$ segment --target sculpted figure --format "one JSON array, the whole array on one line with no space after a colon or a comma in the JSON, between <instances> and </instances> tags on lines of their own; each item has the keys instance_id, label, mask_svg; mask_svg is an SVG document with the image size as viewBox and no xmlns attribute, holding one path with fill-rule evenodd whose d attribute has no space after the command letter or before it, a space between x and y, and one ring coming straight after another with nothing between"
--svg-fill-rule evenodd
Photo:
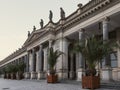
<instances>
[{"instance_id":1,"label":"sculpted figure","mask_svg":"<svg viewBox=\"0 0 120 90\"><path fill-rule=\"evenodd\" d=\"M49 14L49 18L50 22L52 22L53 14L51 10L49 11L50 13Z\"/></svg>"},{"instance_id":2,"label":"sculpted figure","mask_svg":"<svg viewBox=\"0 0 120 90\"><path fill-rule=\"evenodd\" d=\"M43 28L43 23L44 25L43 19L41 19L40 24L41 28Z\"/></svg>"},{"instance_id":3,"label":"sculpted figure","mask_svg":"<svg viewBox=\"0 0 120 90\"><path fill-rule=\"evenodd\" d=\"M28 31L28 38L30 35L30 31Z\"/></svg>"},{"instance_id":4,"label":"sculpted figure","mask_svg":"<svg viewBox=\"0 0 120 90\"><path fill-rule=\"evenodd\" d=\"M63 9L61 7L60 10L60 16L62 20L65 19L65 13Z\"/></svg>"},{"instance_id":5,"label":"sculpted figure","mask_svg":"<svg viewBox=\"0 0 120 90\"><path fill-rule=\"evenodd\" d=\"M36 29L35 25L34 27L33 25L33 31L37 30Z\"/></svg>"}]
</instances>

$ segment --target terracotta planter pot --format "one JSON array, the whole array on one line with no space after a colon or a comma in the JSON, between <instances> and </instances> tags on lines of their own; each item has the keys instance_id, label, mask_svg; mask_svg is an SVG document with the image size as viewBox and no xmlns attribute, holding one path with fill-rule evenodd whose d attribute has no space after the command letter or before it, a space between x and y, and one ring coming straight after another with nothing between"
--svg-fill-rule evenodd
<instances>
[{"instance_id":1,"label":"terracotta planter pot","mask_svg":"<svg viewBox=\"0 0 120 90\"><path fill-rule=\"evenodd\" d=\"M4 79L7 79L7 74L5 72L4 77Z\"/></svg>"},{"instance_id":2,"label":"terracotta planter pot","mask_svg":"<svg viewBox=\"0 0 120 90\"><path fill-rule=\"evenodd\" d=\"M11 77L10 73L7 73L7 79L11 79Z\"/></svg>"},{"instance_id":3,"label":"terracotta planter pot","mask_svg":"<svg viewBox=\"0 0 120 90\"><path fill-rule=\"evenodd\" d=\"M20 80L24 78L23 73L18 73L17 79Z\"/></svg>"},{"instance_id":4,"label":"terracotta planter pot","mask_svg":"<svg viewBox=\"0 0 120 90\"><path fill-rule=\"evenodd\" d=\"M100 86L100 76L99 75L97 76L82 76L82 88L93 89L99 88Z\"/></svg>"},{"instance_id":5,"label":"terracotta planter pot","mask_svg":"<svg viewBox=\"0 0 120 90\"><path fill-rule=\"evenodd\" d=\"M58 76L53 74L54 75L51 74L49 75L47 75L47 83L57 83L58 79Z\"/></svg>"},{"instance_id":6,"label":"terracotta planter pot","mask_svg":"<svg viewBox=\"0 0 120 90\"><path fill-rule=\"evenodd\" d=\"M16 79L16 73L11 73L11 79Z\"/></svg>"}]
</instances>

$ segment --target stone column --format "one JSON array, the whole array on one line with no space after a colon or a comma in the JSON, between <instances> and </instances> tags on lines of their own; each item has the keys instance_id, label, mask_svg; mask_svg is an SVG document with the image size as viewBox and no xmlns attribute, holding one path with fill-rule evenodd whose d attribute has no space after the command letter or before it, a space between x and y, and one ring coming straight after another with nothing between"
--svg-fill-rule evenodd
<instances>
[{"instance_id":1,"label":"stone column","mask_svg":"<svg viewBox=\"0 0 120 90\"><path fill-rule=\"evenodd\" d=\"M39 49L37 59L38 57L37 61L38 59L37 64L38 72L37 70L38 74L38 79L40 79L44 78L44 74L42 70L42 65L43 67L42 62L42 58L43 60L42 55L42 45L39 45Z\"/></svg>"},{"instance_id":2,"label":"stone column","mask_svg":"<svg viewBox=\"0 0 120 90\"><path fill-rule=\"evenodd\" d=\"M29 54L29 64L30 66L29 69L31 73L33 69L33 60L32 53L32 49Z\"/></svg>"},{"instance_id":3,"label":"stone column","mask_svg":"<svg viewBox=\"0 0 120 90\"><path fill-rule=\"evenodd\" d=\"M119 77L117 77L120 82L120 49L117 50L117 54L118 66L118 75L117 76ZM117 33L117 41L119 44L120 46L120 30L118 28Z\"/></svg>"},{"instance_id":4,"label":"stone column","mask_svg":"<svg viewBox=\"0 0 120 90\"><path fill-rule=\"evenodd\" d=\"M25 55L24 58L24 63L26 64L25 71L26 72L28 72L28 66L27 55Z\"/></svg>"},{"instance_id":5,"label":"stone column","mask_svg":"<svg viewBox=\"0 0 120 90\"><path fill-rule=\"evenodd\" d=\"M29 68L29 52L27 52L26 59L26 68L25 79L30 79L30 75Z\"/></svg>"},{"instance_id":6,"label":"stone column","mask_svg":"<svg viewBox=\"0 0 120 90\"><path fill-rule=\"evenodd\" d=\"M79 57L78 62L78 66L77 73L78 73L77 77L78 75L77 80L80 81L83 79L81 78L83 73L83 69L85 69L85 62L81 53L79 51L78 55L78 59ZM85 30L84 29L80 29L79 34L79 41L81 41L85 39Z\"/></svg>"},{"instance_id":7,"label":"stone column","mask_svg":"<svg viewBox=\"0 0 120 90\"><path fill-rule=\"evenodd\" d=\"M74 71L73 68L74 70L73 63L74 57L72 56L74 56L72 52L70 55L70 73L69 71L70 75L70 79L74 79L75 75L74 77L75 73Z\"/></svg>"},{"instance_id":8,"label":"stone column","mask_svg":"<svg viewBox=\"0 0 120 90\"><path fill-rule=\"evenodd\" d=\"M49 42L49 48L53 47L52 46L52 41L54 40L50 39ZM48 65L48 71L50 68L48 63Z\"/></svg>"},{"instance_id":9,"label":"stone column","mask_svg":"<svg viewBox=\"0 0 120 90\"><path fill-rule=\"evenodd\" d=\"M112 79L112 70L110 65L110 61L109 54L106 58L105 56L105 66L103 68L102 74L102 78L103 80L107 80L107 81ZM110 21L109 17L105 17L103 20L102 25L103 23L103 38L104 42L102 43L104 43L110 38L108 37L109 31L109 19Z\"/></svg>"},{"instance_id":10,"label":"stone column","mask_svg":"<svg viewBox=\"0 0 120 90\"><path fill-rule=\"evenodd\" d=\"M47 72L48 66L47 58L48 54L47 56L48 52L47 54L48 51L48 48L44 48L46 49L43 49L44 53L44 72Z\"/></svg>"},{"instance_id":11,"label":"stone column","mask_svg":"<svg viewBox=\"0 0 120 90\"><path fill-rule=\"evenodd\" d=\"M32 72L35 72L35 65L34 67L35 61L35 49L32 49Z\"/></svg>"},{"instance_id":12,"label":"stone column","mask_svg":"<svg viewBox=\"0 0 120 90\"><path fill-rule=\"evenodd\" d=\"M31 79L36 79L36 75L35 68L37 68L33 65L35 65L35 49L33 47L32 52L32 60L31 65L32 63L31 67L32 65L31 72Z\"/></svg>"},{"instance_id":13,"label":"stone column","mask_svg":"<svg viewBox=\"0 0 120 90\"><path fill-rule=\"evenodd\" d=\"M103 20L102 25L103 23L103 40L107 41L108 39L109 26L109 18L107 17L106 16Z\"/></svg>"},{"instance_id":14,"label":"stone column","mask_svg":"<svg viewBox=\"0 0 120 90\"><path fill-rule=\"evenodd\" d=\"M40 67L39 58L39 51L37 51L36 54L36 72L39 72L39 65Z\"/></svg>"},{"instance_id":15,"label":"stone column","mask_svg":"<svg viewBox=\"0 0 120 90\"><path fill-rule=\"evenodd\" d=\"M54 41L50 39L49 42L49 48L52 47L52 41Z\"/></svg>"},{"instance_id":16,"label":"stone column","mask_svg":"<svg viewBox=\"0 0 120 90\"><path fill-rule=\"evenodd\" d=\"M61 38L59 41L59 50L63 52L65 54L62 54L58 59L57 65L58 63L57 67L57 71L59 76L59 79L67 79L68 77L68 44L69 44L67 39L65 38Z\"/></svg>"},{"instance_id":17,"label":"stone column","mask_svg":"<svg viewBox=\"0 0 120 90\"><path fill-rule=\"evenodd\" d=\"M103 20L103 37L104 43L109 40L108 33L109 35L109 18L107 17L106 16ZM105 66L110 66L110 61L109 54L105 59Z\"/></svg>"}]
</instances>

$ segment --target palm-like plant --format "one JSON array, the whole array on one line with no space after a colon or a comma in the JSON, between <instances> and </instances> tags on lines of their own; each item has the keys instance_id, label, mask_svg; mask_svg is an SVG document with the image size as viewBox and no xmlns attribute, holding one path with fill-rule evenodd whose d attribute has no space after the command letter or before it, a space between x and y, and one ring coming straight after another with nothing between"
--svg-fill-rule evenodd
<instances>
[{"instance_id":1,"label":"palm-like plant","mask_svg":"<svg viewBox=\"0 0 120 90\"><path fill-rule=\"evenodd\" d=\"M75 45L75 47L76 51L81 53L84 58L85 59L89 70L94 71L95 71L95 68L96 66L99 62L101 60L106 56L110 54L113 50L113 48L118 48L118 44L113 42L112 43L109 41L105 41L105 43L102 39L98 40L94 37L88 37L90 38L86 38L86 39L81 41ZM92 72L89 73L92 74Z\"/></svg>"},{"instance_id":2,"label":"palm-like plant","mask_svg":"<svg viewBox=\"0 0 120 90\"><path fill-rule=\"evenodd\" d=\"M12 73L12 65L11 64L6 67L6 72L8 73Z\"/></svg>"},{"instance_id":3,"label":"palm-like plant","mask_svg":"<svg viewBox=\"0 0 120 90\"><path fill-rule=\"evenodd\" d=\"M54 74L55 72L54 66L55 66L57 62L57 58L62 54L64 53L58 50L56 50L54 51L52 46L50 49L49 47L48 56L48 61L50 72L50 74Z\"/></svg>"},{"instance_id":4,"label":"palm-like plant","mask_svg":"<svg viewBox=\"0 0 120 90\"><path fill-rule=\"evenodd\" d=\"M19 72L23 72L26 66L27 65L23 62L19 63L17 67Z\"/></svg>"}]
</instances>

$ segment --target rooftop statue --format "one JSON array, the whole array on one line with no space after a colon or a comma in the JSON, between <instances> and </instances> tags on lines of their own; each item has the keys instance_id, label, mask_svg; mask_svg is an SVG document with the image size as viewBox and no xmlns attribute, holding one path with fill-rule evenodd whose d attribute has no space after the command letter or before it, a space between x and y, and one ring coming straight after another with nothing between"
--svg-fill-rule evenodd
<instances>
[{"instance_id":1,"label":"rooftop statue","mask_svg":"<svg viewBox=\"0 0 120 90\"><path fill-rule=\"evenodd\" d=\"M78 8L81 9L83 5L81 4L83 3L81 3L76 6L80 7Z\"/></svg>"},{"instance_id":2,"label":"rooftop statue","mask_svg":"<svg viewBox=\"0 0 120 90\"><path fill-rule=\"evenodd\" d=\"M43 20L44 19L41 19L40 24L40 25L42 29L44 24Z\"/></svg>"},{"instance_id":3,"label":"rooftop statue","mask_svg":"<svg viewBox=\"0 0 120 90\"><path fill-rule=\"evenodd\" d=\"M48 12L50 12L49 15L49 21L52 22L53 14L51 10Z\"/></svg>"},{"instance_id":4,"label":"rooftop statue","mask_svg":"<svg viewBox=\"0 0 120 90\"><path fill-rule=\"evenodd\" d=\"M61 7L60 10L60 14L61 20L65 19L65 13L63 9Z\"/></svg>"},{"instance_id":5,"label":"rooftop statue","mask_svg":"<svg viewBox=\"0 0 120 90\"><path fill-rule=\"evenodd\" d=\"M36 29L35 25L34 27L33 25L33 31L37 30Z\"/></svg>"},{"instance_id":6,"label":"rooftop statue","mask_svg":"<svg viewBox=\"0 0 120 90\"><path fill-rule=\"evenodd\" d=\"M30 31L28 31L28 38L30 35Z\"/></svg>"}]
</instances>

